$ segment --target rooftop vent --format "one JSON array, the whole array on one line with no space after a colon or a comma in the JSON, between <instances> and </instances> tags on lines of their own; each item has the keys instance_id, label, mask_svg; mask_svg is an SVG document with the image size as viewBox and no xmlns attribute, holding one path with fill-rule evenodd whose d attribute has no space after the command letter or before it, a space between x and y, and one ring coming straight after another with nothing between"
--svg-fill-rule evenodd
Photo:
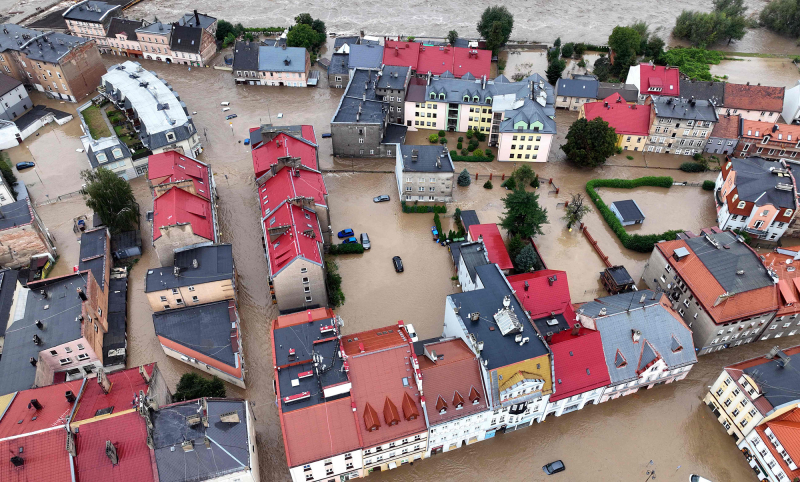
<instances>
[{"instance_id":1,"label":"rooftop vent","mask_svg":"<svg viewBox=\"0 0 800 482\"><path fill-rule=\"evenodd\" d=\"M24 460L22 457L18 456L12 456L10 460L12 464L16 467L20 467L24 465Z\"/></svg>"},{"instance_id":2,"label":"rooftop vent","mask_svg":"<svg viewBox=\"0 0 800 482\"><path fill-rule=\"evenodd\" d=\"M227 412L220 415L220 421L226 423L238 423L240 422L240 418L238 412L239 411L230 411L232 412Z\"/></svg>"},{"instance_id":3,"label":"rooftop vent","mask_svg":"<svg viewBox=\"0 0 800 482\"><path fill-rule=\"evenodd\" d=\"M113 465L117 465L119 460L116 448L110 440L106 441L105 453Z\"/></svg>"},{"instance_id":4,"label":"rooftop vent","mask_svg":"<svg viewBox=\"0 0 800 482\"><path fill-rule=\"evenodd\" d=\"M65 396L66 400L70 403L74 403L76 400L76 398L74 394L71 390L69 390L65 392Z\"/></svg>"},{"instance_id":5,"label":"rooftop vent","mask_svg":"<svg viewBox=\"0 0 800 482\"><path fill-rule=\"evenodd\" d=\"M182 448L184 452L189 452L194 451L193 442L193 440L188 440L181 443L181 448Z\"/></svg>"},{"instance_id":6,"label":"rooftop vent","mask_svg":"<svg viewBox=\"0 0 800 482\"><path fill-rule=\"evenodd\" d=\"M37 410L41 410L43 407L39 401L37 400L39 399L31 399L31 401L29 403L28 408L34 408Z\"/></svg>"}]
</instances>

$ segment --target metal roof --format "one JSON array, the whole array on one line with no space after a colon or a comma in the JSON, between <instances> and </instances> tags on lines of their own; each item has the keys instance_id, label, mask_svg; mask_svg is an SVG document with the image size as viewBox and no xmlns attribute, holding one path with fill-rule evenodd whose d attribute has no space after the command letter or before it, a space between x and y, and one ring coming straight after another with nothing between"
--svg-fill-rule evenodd
<instances>
[{"instance_id":1,"label":"metal roof","mask_svg":"<svg viewBox=\"0 0 800 482\"><path fill-rule=\"evenodd\" d=\"M403 172L454 172L454 167L449 152L446 147L433 145L401 145L398 155L401 159Z\"/></svg>"},{"instance_id":2,"label":"metal roof","mask_svg":"<svg viewBox=\"0 0 800 482\"><path fill-rule=\"evenodd\" d=\"M734 182L740 200L755 203L757 207L770 204L778 208L795 209L795 194L794 178L790 175L778 175L783 166L772 161L768 161L759 157L742 158L731 158L732 166L731 170L736 172ZM779 189L778 185L785 186L793 186L794 189Z\"/></svg>"},{"instance_id":3,"label":"metal roof","mask_svg":"<svg viewBox=\"0 0 800 482\"><path fill-rule=\"evenodd\" d=\"M599 83L597 79L590 80L586 79L568 79L562 78L557 81L556 88L556 95L559 96L589 98L597 98Z\"/></svg>"},{"instance_id":4,"label":"metal roof","mask_svg":"<svg viewBox=\"0 0 800 482\"><path fill-rule=\"evenodd\" d=\"M641 221L645 219L645 216L640 209L634 200L622 200L611 203L612 205L617 211L623 219L623 222L630 222Z\"/></svg>"},{"instance_id":5,"label":"metal roof","mask_svg":"<svg viewBox=\"0 0 800 482\"><path fill-rule=\"evenodd\" d=\"M657 117L690 120L717 122L718 116L714 105L707 100L698 100L692 101L688 98L680 98L661 95L656 96L651 96L653 105L655 109L655 113Z\"/></svg>"},{"instance_id":6,"label":"metal roof","mask_svg":"<svg viewBox=\"0 0 800 482\"><path fill-rule=\"evenodd\" d=\"M153 319L156 335L164 337L179 344L230 366L235 366L236 360L231 342L232 334L231 324L236 320L235 308L232 301L225 300L201 305L178 309L174 309L153 313Z\"/></svg>"},{"instance_id":7,"label":"metal roof","mask_svg":"<svg viewBox=\"0 0 800 482\"><path fill-rule=\"evenodd\" d=\"M757 254L741 241L730 231L716 233L710 233L685 240L690 248L721 286L729 293L739 293L761 288L775 284ZM714 240L713 244L709 239Z\"/></svg>"},{"instance_id":8,"label":"metal roof","mask_svg":"<svg viewBox=\"0 0 800 482\"><path fill-rule=\"evenodd\" d=\"M307 52L305 48L295 47L285 47L287 48L259 46L258 70L264 72L306 72L306 60Z\"/></svg>"},{"instance_id":9,"label":"metal roof","mask_svg":"<svg viewBox=\"0 0 800 482\"><path fill-rule=\"evenodd\" d=\"M232 253L232 246L228 244L219 244L199 247L176 252L174 266L155 268L148 270L145 281L145 292L148 293L185 286L196 285L229 279L233 279L234 267ZM177 276L174 267L180 267ZM196 259L198 267L193 267Z\"/></svg>"}]
</instances>

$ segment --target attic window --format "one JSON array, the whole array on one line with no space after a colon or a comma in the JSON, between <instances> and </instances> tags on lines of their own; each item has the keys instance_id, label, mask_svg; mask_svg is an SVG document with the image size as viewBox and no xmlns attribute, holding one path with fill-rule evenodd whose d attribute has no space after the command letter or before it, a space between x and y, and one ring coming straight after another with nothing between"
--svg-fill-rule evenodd
<instances>
[{"instance_id":1,"label":"attic window","mask_svg":"<svg viewBox=\"0 0 800 482\"><path fill-rule=\"evenodd\" d=\"M174 142L176 139L174 132L168 132L167 134L166 132L166 137L167 141Z\"/></svg>"},{"instance_id":2,"label":"attic window","mask_svg":"<svg viewBox=\"0 0 800 482\"><path fill-rule=\"evenodd\" d=\"M105 153L97 153L96 156L98 163L104 163L107 161L107 157Z\"/></svg>"},{"instance_id":3,"label":"attic window","mask_svg":"<svg viewBox=\"0 0 800 482\"><path fill-rule=\"evenodd\" d=\"M618 349L615 356L615 367L617 368L621 368L627 365L627 363L624 357Z\"/></svg>"},{"instance_id":4,"label":"attic window","mask_svg":"<svg viewBox=\"0 0 800 482\"><path fill-rule=\"evenodd\" d=\"M432 99L436 99L436 94L433 92L430 93L430 98Z\"/></svg>"},{"instance_id":5,"label":"attic window","mask_svg":"<svg viewBox=\"0 0 800 482\"><path fill-rule=\"evenodd\" d=\"M123 155L122 152L122 150L118 148L116 148L112 150L112 155L113 155L115 159L121 159Z\"/></svg>"},{"instance_id":6,"label":"attic window","mask_svg":"<svg viewBox=\"0 0 800 482\"><path fill-rule=\"evenodd\" d=\"M682 351L683 348L681 344L676 338L673 334L671 341L671 349L673 353L677 353L681 351Z\"/></svg>"}]
</instances>

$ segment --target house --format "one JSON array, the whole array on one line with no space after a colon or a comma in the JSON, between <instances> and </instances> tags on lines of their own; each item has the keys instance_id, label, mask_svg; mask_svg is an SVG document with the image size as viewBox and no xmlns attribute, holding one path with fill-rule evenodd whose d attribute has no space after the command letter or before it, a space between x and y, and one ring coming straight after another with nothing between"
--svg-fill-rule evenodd
<instances>
[{"instance_id":1,"label":"house","mask_svg":"<svg viewBox=\"0 0 800 482\"><path fill-rule=\"evenodd\" d=\"M33 106L33 104L28 95L27 91L21 82L17 79L0 72L0 119L11 121L15 120Z\"/></svg>"},{"instance_id":2,"label":"house","mask_svg":"<svg viewBox=\"0 0 800 482\"><path fill-rule=\"evenodd\" d=\"M173 53L169 50L170 41L170 37L173 25L170 23L163 23L158 21L143 26L135 30L141 49L145 59L161 61L171 63L173 58Z\"/></svg>"},{"instance_id":3,"label":"house","mask_svg":"<svg viewBox=\"0 0 800 482\"><path fill-rule=\"evenodd\" d=\"M183 308L164 310L153 313L154 328L165 354L241 388L245 388L245 364L242 345L239 316L233 299L214 302L190 305Z\"/></svg>"},{"instance_id":4,"label":"house","mask_svg":"<svg viewBox=\"0 0 800 482\"><path fill-rule=\"evenodd\" d=\"M137 62L127 61L123 63L112 66L102 78L101 92L124 113L136 129L143 144L154 154L172 150L188 156L196 157L203 151L196 129L185 105L171 87L153 73L144 69Z\"/></svg>"},{"instance_id":5,"label":"house","mask_svg":"<svg viewBox=\"0 0 800 482\"><path fill-rule=\"evenodd\" d=\"M231 244L215 244L188 248L175 252L174 266L148 269L145 279L145 291L152 311L156 312L228 300L236 300L236 272L233 260Z\"/></svg>"},{"instance_id":6,"label":"house","mask_svg":"<svg viewBox=\"0 0 800 482\"><path fill-rule=\"evenodd\" d=\"M779 279L778 284L779 296L778 300L779 308L773 321L764 332L774 339L794 335L800 332L800 321L798 317L800 313L800 289L795 281L800 275L796 270L794 265L796 260L800 258L796 247L779 247L774 251L764 254L764 265L773 271Z\"/></svg>"},{"instance_id":7,"label":"house","mask_svg":"<svg viewBox=\"0 0 800 482\"><path fill-rule=\"evenodd\" d=\"M319 308L280 317L272 322L271 335L276 397L287 463L293 482L334 479L347 480L361 477L363 467L361 438L358 427L359 417L352 412L354 404L348 394L353 390L348 363L339 347L339 332L344 322L328 308ZM329 369L320 369L313 356L318 356ZM322 439L328 443L319 443Z\"/></svg>"},{"instance_id":8,"label":"house","mask_svg":"<svg viewBox=\"0 0 800 482\"><path fill-rule=\"evenodd\" d=\"M73 102L78 102L95 93L105 69L95 43L91 40L61 33L43 32L26 28L13 24L3 24L0 33L0 66L5 73L37 91L45 92L48 97Z\"/></svg>"},{"instance_id":9,"label":"house","mask_svg":"<svg viewBox=\"0 0 800 482\"><path fill-rule=\"evenodd\" d=\"M491 56L491 51L474 48L454 47L447 45L430 45L414 42L389 40L384 41L383 64L393 66L407 66L418 76L423 77L427 75L440 76L448 72L456 78L461 78L468 74L474 79L490 76Z\"/></svg>"},{"instance_id":10,"label":"house","mask_svg":"<svg viewBox=\"0 0 800 482\"><path fill-rule=\"evenodd\" d=\"M382 65L382 59L384 55L384 47L372 44L350 44L348 47L348 68L352 70L357 68L366 69L380 70Z\"/></svg>"},{"instance_id":11,"label":"house","mask_svg":"<svg viewBox=\"0 0 800 482\"><path fill-rule=\"evenodd\" d=\"M395 172L398 189L398 196L407 202L411 201L432 202L453 202L452 192L454 180L454 166L446 146L426 145L415 146L409 145L397 145Z\"/></svg>"},{"instance_id":12,"label":"house","mask_svg":"<svg viewBox=\"0 0 800 482\"><path fill-rule=\"evenodd\" d=\"M69 7L63 14L69 33L77 37L81 37L96 41L100 53L108 53L107 34L112 18L122 16L122 6L97 0L83 0Z\"/></svg>"},{"instance_id":13,"label":"house","mask_svg":"<svg viewBox=\"0 0 800 482\"><path fill-rule=\"evenodd\" d=\"M472 210L461 210L460 213L460 220L462 225L464 229L468 231L469 227L475 224L480 224L476 211Z\"/></svg>"},{"instance_id":14,"label":"house","mask_svg":"<svg viewBox=\"0 0 800 482\"><path fill-rule=\"evenodd\" d=\"M721 230L743 230L755 238L773 241L778 240L786 231L798 208L796 183L792 174L785 161L779 163L768 161L759 157L738 158L727 156L715 183L715 201L718 225Z\"/></svg>"},{"instance_id":15,"label":"house","mask_svg":"<svg viewBox=\"0 0 800 482\"><path fill-rule=\"evenodd\" d=\"M617 136L617 146L624 150L643 151L645 146L651 125L654 119L654 109L647 105L629 104L619 93L615 93L597 102L588 102L580 106L579 118L585 118L590 121L598 117L607 122L609 126L614 128Z\"/></svg>"},{"instance_id":16,"label":"house","mask_svg":"<svg viewBox=\"0 0 800 482\"><path fill-rule=\"evenodd\" d=\"M698 359L692 341L692 331L670 307L670 302L666 293L641 290L600 298L580 306L577 315L581 327L597 330L600 335L605 362L610 380L609 386L604 389L598 403L635 393L641 388L651 389L655 386L684 379Z\"/></svg>"},{"instance_id":17,"label":"house","mask_svg":"<svg viewBox=\"0 0 800 482\"><path fill-rule=\"evenodd\" d=\"M216 41L217 19L205 14L200 14L195 10L191 13L185 13L178 21L178 25L173 28L171 39L171 49L176 53L177 58L173 60L179 64L191 65L203 67L207 65L217 51Z\"/></svg>"},{"instance_id":18,"label":"house","mask_svg":"<svg viewBox=\"0 0 800 482\"><path fill-rule=\"evenodd\" d=\"M650 96L647 102L653 105L655 115L650 128L650 136L647 140L646 148L648 152L664 153L691 156L697 153L702 153L706 147L711 131L719 119L714 105L710 101L658 95L660 96Z\"/></svg>"},{"instance_id":19,"label":"house","mask_svg":"<svg viewBox=\"0 0 800 482\"><path fill-rule=\"evenodd\" d=\"M724 115L719 118L717 123L712 130L707 144L705 150L706 153L715 154L720 154L724 156L733 155L737 148L739 141L741 122L740 116L736 115Z\"/></svg>"},{"instance_id":20,"label":"house","mask_svg":"<svg viewBox=\"0 0 800 482\"><path fill-rule=\"evenodd\" d=\"M785 91L783 103L783 107L781 115L784 121L788 124L796 124L800 119L800 79L795 86L787 89Z\"/></svg>"},{"instance_id":21,"label":"house","mask_svg":"<svg viewBox=\"0 0 800 482\"><path fill-rule=\"evenodd\" d=\"M490 263L497 264L498 268L506 275L514 267L507 250L502 236L496 224L480 224L478 225L471 225L468 230L468 241L482 241L486 247L486 252Z\"/></svg>"},{"instance_id":22,"label":"house","mask_svg":"<svg viewBox=\"0 0 800 482\"><path fill-rule=\"evenodd\" d=\"M28 198L5 204L0 204L0 266L7 268L17 268L28 266L33 258L42 257L54 258L56 254L55 242L39 217L29 199ZM5 198L5 193L0 193Z\"/></svg>"},{"instance_id":23,"label":"house","mask_svg":"<svg viewBox=\"0 0 800 482\"><path fill-rule=\"evenodd\" d=\"M662 96L681 97L680 84L680 73L678 67L661 66L650 64L643 64L630 66L626 82L633 85L637 88L639 95L639 102L642 103L650 96L654 96L658 97Z\"/></svg>"},{"instance_id":24,"label":"house","mask_svg":"<svg viewBox=\"0 0 800 482\"><path fill-rule=\"evenodd\" d=\"M556 125L554 119L547 115L540 102L524 99L520 107L504 112L505 118L500 124L497 130L499 136L497 157L499 161L507 161L522 160L524 154L524 160L534 162L547 162L552 142L556 134Z\"/></svg>"},{"instance_id":25,"label":"house","mask_svg":"<svg viewBox=\"0 0 800 482\"><path fill-rule=\"evenodd\" d=\"M776 346L765 355L725 366L710 388L703 400L729 435L737 442L742 442L756 432L758 427L764 428L765 423L772 421L800 406L800 398L795 389L800 380L797 372L790 368L791 362L800 360L800 346L795 346L782 350ZM768 455L761 448L757 451L764 457Z\"/></svg>"},{"instance_id":26,"label":"house","mask_svg":"<svg viewBox=\"0 0 800 482\"><path fill-rule=\"evenodd\" d=\"M349 54L339 53L334 53L331 58L330 63L327 69L329 87L340 89L345 87L349 83L350 71L348 66L349 64Z\"/></svg>"},{"instance_id":27,"label":"house","mask_svg":"<svg viewBox=\"0 0 800 482\"><path fill-rule=\"evenodd\" d=\"M740 141L737 147L736 156L745 157L756 155L770 161L777 161L781 159L795 159L800 151L800 127L796 125L787 125L747 120L741 122Z\"/></svg>"},{"instance_id":28,"label":"house","mask_svg":"<svg viewBox=\"0 0 800 482\"><path fill-rule=\"evenodd\" d=\"M258 70L261 80L261 85L276 86L306 87L309 79L310 63L310 57L308 52L305 48L295 47L272 47L260 46L258 56Z\"/></svg>"},{"instance_id":29,"label":"house","mask_svg":"<svg viewBox=\"0 0 800 482\"><path fill-rule=\"evenodd\" d=\"M261 75L259 71L259 53L260 45L258 42L244 41L236 41L234 45L234 49L232 65L232 70L234 73L234 80L237 85L262 85Z\"/></svg>"},{"instance_id":30,"label":"house","mask_svg":"<svg viewBox=\"0 0 800 482\"><path fill-rule=\"evenodd\" d=\"M422 387L426 402L424 406L428 428L428 442L426 457L449 451L484 440L491 421L492 413L488 408L484 386L478 359L462 339L457 338L448 340L433 340L414 343L415 352L423 379Z\"/></svg>"},{"instance_id":31,"label":"house","mask_svg":"<svg viewBox=\"0 0 800 482\"><path fill-rule=\"evenodd\" d=\"M428 429L425 416L426 400L422 394L422 377L418 360L410 337L405 330L402 321L397 324L341 337L340 343L349 368L349 376L352 383L350 397L363 451L363 477L373 472L389 470L425 458L428 445ZM432 399L426 403L436 404Z\"/></svg>"},{"instance_id":32,"label":"house","mask_svg":"<svg viewBox=\"0 0 800 482\"><path fill-rule=\"evenodd\" d=\"M318 146L314 128L310 125L300 125L278 126L270 124L264 124L258 127L250 129L250 136L255 178L262 178L280 158L300 158L303 166L315 170L319 170L318 154L317 150Z\"/></svg>"},{"instance_id":33,"label":"house","mask_svg":"<svg viewBox=\"0 0 800 482\"><path fill-rule=\"evenodd\" d=\"M724 94L724 104L718 107L717 112L721 115L725 114L738 115L744 120L776 123L783 110L783 101L785 93L785 87L775 87L748 84L741 84L725 83Z\"/></svg>"},{"instance_id":34,"label":"house","mask_svg":"<svg viewBox=\"0 0 800 482\"><path fill-rule=\"evenodd\" d=\"M758 340L768 324L773 320L778 308L775 277L763 265L758 255L738 237L730 231L721 231L715 227L702 231L700 236L689 233L680 234L675 241L661 241L656 244L642 276L649 289L667 293L677 312L692 330L694 344L699 355Z\"/></svg>"},{"instance_id":35,"label":"house","mask_svg":"<svg viewBox=\"0 0 800 482\"><path fill-rule=\"evenodd\" d=\"M107 29L106 38L107 36L106 44L109 51L112 55L125 56L135 58L142 58L143 55L137 34L137 30L145 26L144 20L131 20L118 17L113 17Z\"/></svg>"},{"instance_id":36,"label":"house","mask_svg":"<svg viewBox=\"0 0 800 482\"><path fill-rule=\"evenodd\" d=\"M479 289L477 276L475 267L490 264L485 245L483 240L472 242L451 242L448 246L450 250L457 273L459 284L463 292Z\"/></svg>"},{"instance_id":37,"label":"house","mask_svg":"<svg viewBox=\"0 0 800 482\"><path fill-rule=\"evenodd\" d=\"M409 67L387 66L382 66L375 88L376 96L383 96L383 100L389 104L389 122L402 125L404 116L403 111L405 106L406 96L411 76L411 71Z\"/></svg>"},{"instance_id":38,"label":"house","mask_svg":"<svg viewBox=\"0 0 800 482\"><path fill-rule=\"evenodd\" d=\"M768 480L772 482L778 482L782 480L792 480L800 476L800 471L795 461L800 458L796 443L800 433L800 429L797 424L800 420L800 408L796 407L790 411L756 427L755 432L747 439L741 440L737 446L746 456L751 467L755 470L760 470L758 475L760 480Z\"/></svg>"},{"instance_id":39,"label":"house","mask_svg":"<svg viewBox=\"0 0 800 482\"><path fill-rule=\"evenodd\" d=\"M633 104L638 103L638 88L632 84L622 83L616 83L600 82L598 88L597 99L604 99L616 93L620 95L626 103Z\"/></svg>"},{"instance_id":40,"label":"house","mask_svg":"<svg viewBox=\"0 0 800 482\"><path fill-rule=\"evenodd\" d=\"M599 81L596 79L572 79L560 78L556 84L555 89L555 97L556 95L555 107L576 111L580 109L583 104L594 101L598 95Z\"/></svg>"},{"instance_id":41,"label":"house","mask_svg":"<svg viewBox=\"0 0 800 482\"><path fill-rule=\"evenodd\" d=\"M216 188L211 167L207 164L190 157L182 155L175 151L168 151L158 154L150 155L147 160L148 183L155 197L160 196L174 187L178 188L207 200L216 206Z\"/></svg>"},{"instance_id":42,"label":"house","mask_svg":"<svg viewBox=\"0 0 800 482\"><path fill-rule=\"evenodd\" d=\"M475 267L479 289L450 295L446 298L443 337L461 338L480 360L483 382L487 392L488 407L492 410L492 418L485 438L493 437L498 430L508 432L531 425L535 421L541 421L550 396L553 392L552 367L549 348L533 326L527 314L515 296L513 289L496 264Z\"/></svg>"},{"instance_id":43,"label":"house","mask_svg":"<svg viewBox=\"0 0 800 482\"><path fill-rule=\"evenodd\" d=\"M725 82L703 81L697 81L682 77L679 81L680 96L684 98L702 100L707 100L718 107L724 105L725 97Z\"/></svg>"},{"instance_id":44,"label":"house","mask_svg":"<svg viewBox=\"0 0 800 482\"><path fill-rule=\"evenodd\" d=\"M153 245L163 266L171 264L174 258L173 252L179 248L188 247L208 243L217 243L219 230L216 212L216 206L206 199L198 195L192 194L174 185L165 193L155 198L153 216Z\"/></svg>"},{"instance_id":45,"label":"house","mask_svg":"<svg viewBox=\"0 0 800 482\"><path fill-rule=\"evenodd\" d=\"M129 180L137 177L147 169L147 157L138 159L135 163L132 159L132 153L126 144L120 141L118 137L114 136L106 137L95 140L89 135L83 135L80 139L84 147L91 168L96 170L101 167L108 169L124 179Z\"/></svg>"},{"instance_id":46,"label":"house","mask_svg":"<svg viewBox=\"0 0 800 482\"><path fill-rule=\"evenodd\" d=\"M623 226L629 226L637 224L642 224L645 218L645 216L639 207L635 200L624 200L611 203L610 208L611 212L619 219Z\"/></svg>"}]
</instances>

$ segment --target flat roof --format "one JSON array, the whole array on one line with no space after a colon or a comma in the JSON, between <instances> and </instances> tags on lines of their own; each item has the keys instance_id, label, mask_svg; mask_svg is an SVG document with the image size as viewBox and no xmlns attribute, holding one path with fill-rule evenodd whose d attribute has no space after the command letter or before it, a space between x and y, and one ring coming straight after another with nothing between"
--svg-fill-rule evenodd
<instances>
[{"instance_id":1,"label":"flat roof","mask_svg":"<svg viewBox=\"0 0 800 482\"><path fill-rule=\"evenodd\" d=\"M622 200L611 203L612 205L617 211L623 219L624 222L630 222L641 221L645 219L645 216L639 208L637 203L633 200Z\"/></svg>"},{"instance_id":2,"label":"flat roof","mask_svg":"<svg viewBox=\"0 0 800 482\"><path fill-rule=\"evenodd\" d=\"M399 154L402 158L403 172L454 172L454 167L449 152L446 147L442 146L428 145L401 145Z\"/></svg>"},{"instance_id":3,"label":"flat roof","mask_svg":"<svg viewBox=\"0 0 800 482\"><path fill-rule=\"evenodd\" d=\"M231 244L221 244L193 248L176 252L173 266L149 269L145 281L145 292L147 293L180 287L233 279L234 269ZM179 268L178 274L175 273L175 267Z\"/></svg>"}]
</instances>

